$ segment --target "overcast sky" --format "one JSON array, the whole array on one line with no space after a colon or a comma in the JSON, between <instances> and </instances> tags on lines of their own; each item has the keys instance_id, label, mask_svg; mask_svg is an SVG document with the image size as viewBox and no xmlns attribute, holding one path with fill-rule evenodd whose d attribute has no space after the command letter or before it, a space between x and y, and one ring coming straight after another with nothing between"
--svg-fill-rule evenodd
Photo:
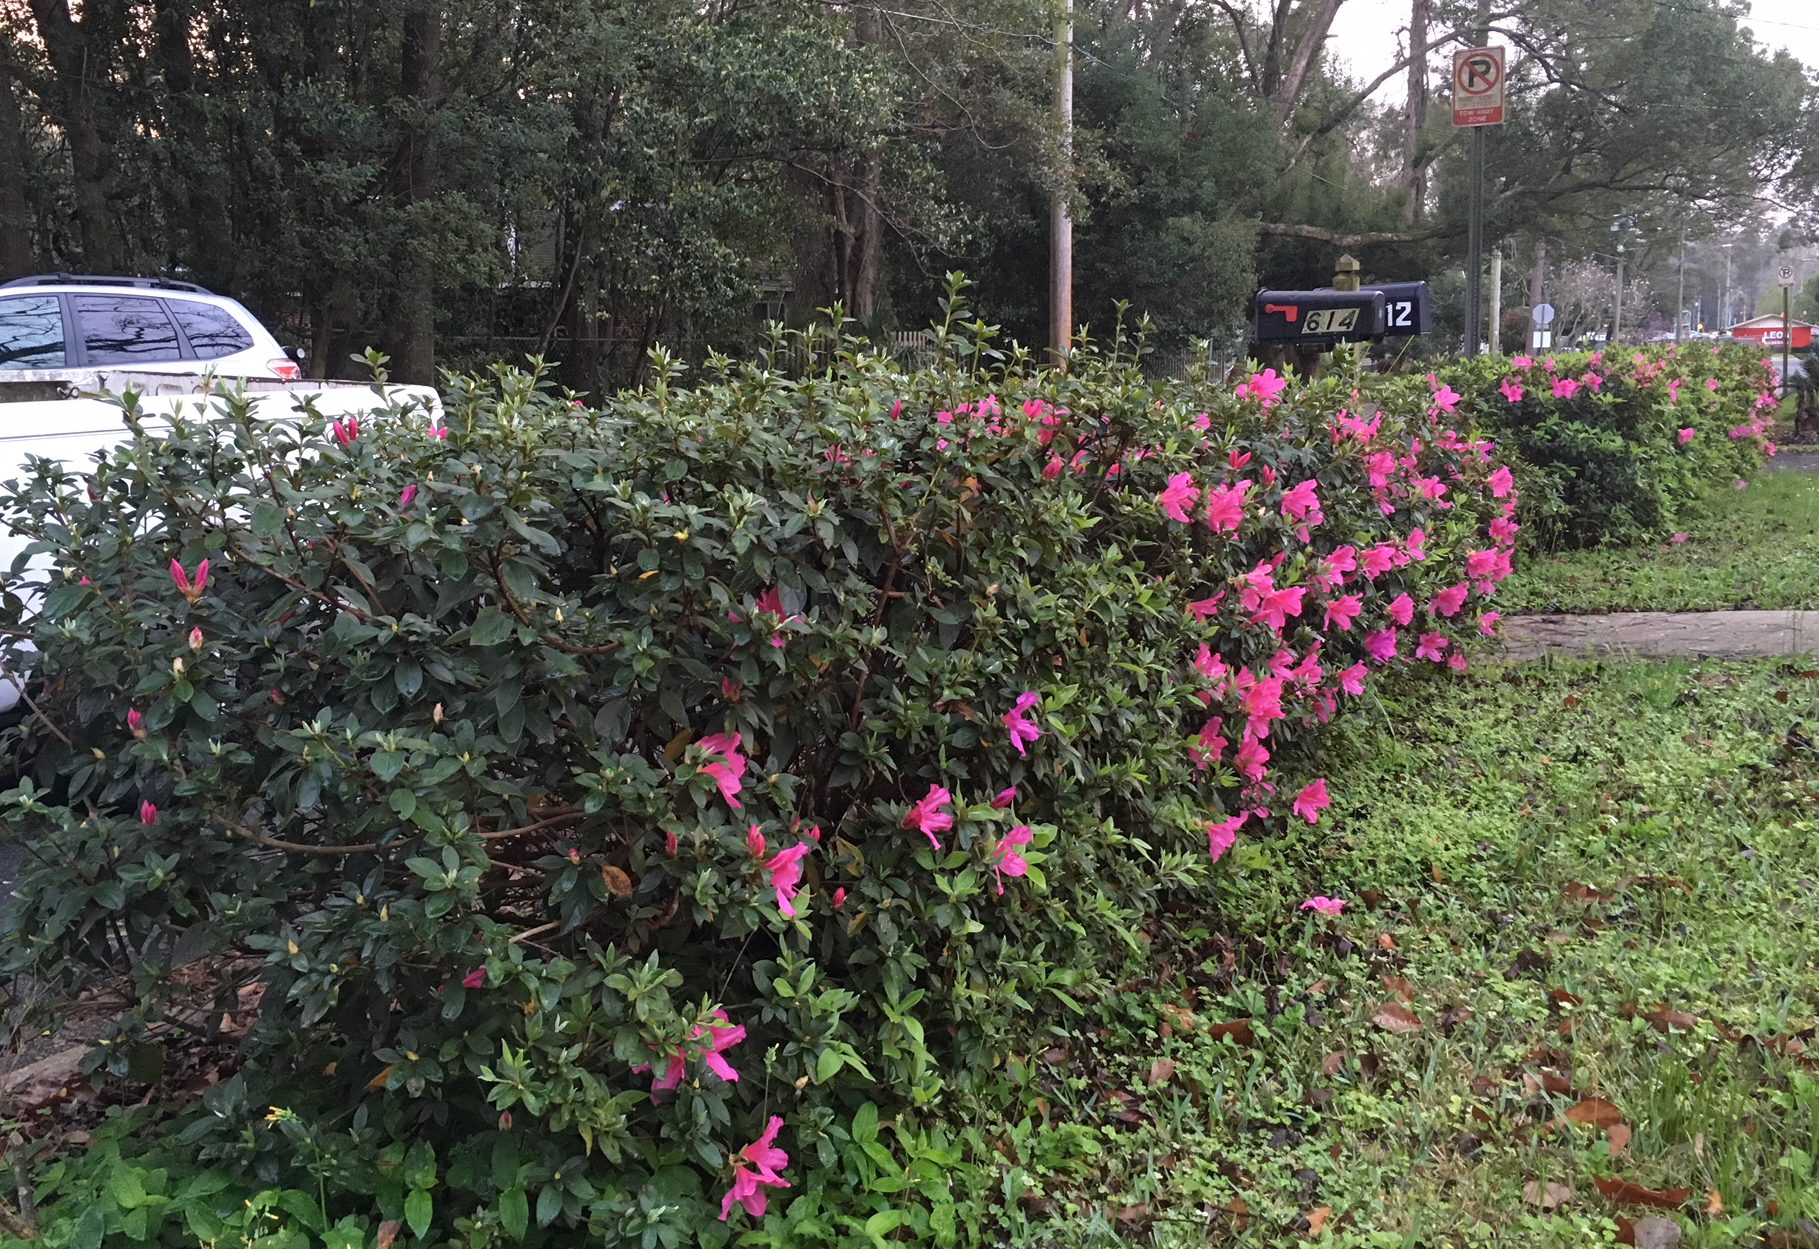
<instances>
[{"instance_id":1,"label":"overcast sky","mask_svg":"<svg viewBox=\"0 0 1819 1249\"><path fill-rule=\"evenodd\" d=\"M1407 0L1345 0L1334 23L1330 47L1360 81L1367 81L1395 62L1410 10ZM1819 5L1812 0L1753 0L1749 25L1759 42L1771 47L1788 49L1811 67L1819 68ZM1382 103L1398 103L1405 97L1404 80L1400 76L1385 84L1375 98Z\"/></svg>"}]
</instances>

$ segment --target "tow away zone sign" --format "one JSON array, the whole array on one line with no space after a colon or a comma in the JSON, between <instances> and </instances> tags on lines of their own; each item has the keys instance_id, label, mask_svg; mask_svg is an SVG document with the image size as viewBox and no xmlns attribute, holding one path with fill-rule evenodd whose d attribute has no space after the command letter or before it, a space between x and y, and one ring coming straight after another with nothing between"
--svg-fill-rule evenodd
<instances>
[{"instance_id":1,"label":"tow away zone sign","mask_svg":"<svg viewBox=\"0 0 1819 1249\"><path fill-rule=\"evenodd\" d=\"M1505 50L1502 46L1463 50L1454 55L1452 120L1454 127L1471 127L1502 124L1504 120L1505 88Z\"/></svg>"}]
</instances>

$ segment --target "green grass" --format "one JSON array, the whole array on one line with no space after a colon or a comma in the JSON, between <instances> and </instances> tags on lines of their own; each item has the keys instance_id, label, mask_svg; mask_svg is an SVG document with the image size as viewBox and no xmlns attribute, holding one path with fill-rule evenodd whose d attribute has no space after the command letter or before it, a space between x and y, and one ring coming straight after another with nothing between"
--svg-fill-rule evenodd
<instances>
[{"instance_id":1,"label":"green grass","mask_svg":"<svg viewBox=\"0 0 1819 1249\"><path fill-rule=\"evenodd\" d=\"M1714 516L1691 527L1686 543L1578 551L1535 559L1519 559L1517 571L1500 589L1499 604L1507 611L1584 613L1645 610L1668 611L1819 608L1819 473L1795 468L1759 474L1746 490L1725 492L1717 501Z\"/></svg>"},{"instance_id":2,"label":"green grass","mask_svg":"<svg viewBox=\"0 0 1819 1249\"><path fill-rule=\"evenodd\" d=\"M1069 1245L1299 1244L1324 1206L1326 1243L1362 1246L1576 1246L1614 1242L1621 1217L1674 1217L1693 1246L1762 1245L1761 1232L1819 1218L1819 1071L1802 1046L1819 1055L1819 753L1819 674L1788 664L1672 664L1495 668L1453 688L1432 687L1372 725L1350 725L1329 779L1336 803L1318 828L1249 846L1217 909L1176 914L1122 990L1077 1031L1032 1044L1033 1121L999 1147L1038 1184L1017 1206ZM1566 1111L1590 1096L1614 1104L1633 1135L1618 1158L1605 1131L1564 1122ZM1669 1211L1607 1200L1594 1186L1597 1175L1692 1194ZM1349 899L1341 919L1310 918L1295 907L1310 892ZM1389 1031L1373 1018L1405 995L1418 1029ZM1250 1019L1251 1044L1208 1039L1207 1024ZM1524 1194L1550 1182L1573 1190L1560 1208L1544 1211Z\"/></svg>"}]
</instances>

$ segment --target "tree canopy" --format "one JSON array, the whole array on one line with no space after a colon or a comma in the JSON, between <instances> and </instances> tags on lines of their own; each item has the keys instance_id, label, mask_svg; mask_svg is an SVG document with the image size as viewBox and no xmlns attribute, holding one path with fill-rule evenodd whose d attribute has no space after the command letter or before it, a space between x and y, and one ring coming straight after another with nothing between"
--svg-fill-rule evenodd
<instances>
[{"instance_id":1,"label":"tree canopy","mask_svg":"<svg viewBox=\"0 0 1819 1249\"><path fill-rule=\"evenodd\" d=\"M1615 220L1635 233L1639 266L1666 265L1679 238L1768 231L1819 177L1807 138L1819 105L1802 65L1757 43L1731 0L1614 0L1591 9L1573 0L1406 0L1399 58L1357 81L1331 54L1330 29L1345 0L1077 0L1075 133L1065 145L1053 119L1056 3L1048 0L411 0L383 6L336 0L0 0L0 204L0 276L47 270L178 274L242 298L329 371L369 342L390 352L402 377L430 378L436 365L535 352L560 358L578 386L628 379L658 338L689 352L750 342L765 316L802 320L835 301L872 331L918 328L934 306L943 271L961 267L981 278L982 308L1029 343L1045 336L1048 197L1067 194L1077 217L1077 317L1103 326L1121 300L1154 317L1162 343L1236 334L1256 286L1323 284L1340 249L1357 251L1371 275L1444 279L1464 254L1465 151L1443 108L1452 50L1482 35L1510 47L1509 120L1489 133L1489 238L1520 254L1542 239L1560 259L1606 250ZM1407 103L1383 102L1389 83L1401 84Z\"/></svg>"}]
</instances>

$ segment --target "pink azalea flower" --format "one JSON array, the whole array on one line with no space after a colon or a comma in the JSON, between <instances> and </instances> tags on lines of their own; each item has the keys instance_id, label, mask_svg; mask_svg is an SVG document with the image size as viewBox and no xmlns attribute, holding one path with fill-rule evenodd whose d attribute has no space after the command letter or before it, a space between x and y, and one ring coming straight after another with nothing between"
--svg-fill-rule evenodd
<instances>
[{"instance_id":1,"label":"pink azalea flower","mask_svg":"<svg viewBox=\"0 0 1819 1249\"><path fill-rule=\"evenodd\" d=\"M1504 498L1513 487L1513 474L1507 466L1501 466L1487 478L1487 484L1493 498Z\"/></svg>"},{"instance_id":2,"label":"pink azalea flower","mask_svg":"<svg viewBox=\"0 0 1819 1249\"><path fill-rule=\"evenodd\" d=\"M1212 861L1217 862L1235 844L1239 830L1248 818L1249 812L1242 812L1223 821L1208 823L1209 853Z\"/></svg>"},{"instance_id":3,"label":"pink azalea flower","mask_svg":"<svg viewBox=\"0 0 1819 1249\"><path fill-rule=\"evenodd\" d=\"M1720 383L1716 378L1712 378L1705 381L1705 387L1712 392L1717 392L1720 388Z\"/></svg>"},{"instance_id":4,"label":"pink azalea flower","mask_svg":"<svg viewBox=\"0 0 1819 1249\"><path fill-rule=\"evenodd\" d=\"M1680 445L1687 445L1694 441L1696 434L1696 428L1692 427L1686 427L1678 430L1678 441Z\"/></svg>"},{"instance_id":5,"label":"pink azalea flower","mask_svg":"<svg viewBox=\"0 0 1819 1249\"><path fill-rule=\"evenodd\" d=\"M1380 663L1386 663L1397 657L1398 632L1394 628L1371 632L1365 635L1362 643L1370 657Z\"/></svg>"},{"instance_id":6,"label":"pink azalea flower","mask_svg":"<svg viewBox=\"0 0 1819 1249\"><path fill-rule=\"evenodd\" d=\"M1304 910L1310 910L1329 916L1337 916L1341 914L1347 904L1344 900L1317 895L1309 898L1301 903L1299 909Z\"/></svg>"},{"instance_id":7,"label":"pink azalea flower","mask_svg":"<svg viewBox=\"0 0 1819 1249\"><path fill-rule=\"evenodd\" d=\"M402 490L399 499L399 507L400 511L407 510L411 507L418 492L418 486L414 484L409 484Z\"/></svg>"},{"instance_id":8,"label":"pink azalea flower","mask_svg":"<svg viewBox=\"0 0 1819 1249\"><path fill-rule=\"evenodd\" d=\"M1474 580L1488 579L1496 568L1498 551L1490 550L1474 550L1467 553L1466 570L1469 577Z\"/></svg>"},{"instance_id":9,"label":"pink azalea flower","mask_svg":"<svg viewBox=\"0 0 1819 1249\"><path fill-rule=\"evenodd\" d=\"M1001 897L1004 891L1002 877L1006 875L1016 878L1024 877L1028 870L1028 862L1020 852L1022 848L1030 844L1034 832L1028 825L1017 825L1009 830L997 843L992 854L992 864L995 876L996 894Z\"/></svg>"},{"instance_id":10,"label":"pink azalea flower","mask_svg":"<svg viewBox=\"0 0 1819 1249\"><path fill-rule=\"evenodd\" d=\"M1432 609L1442 617L1450 617L1456 614L1463 606L1469 594L1469 586L1465 583L1457 583L1438 592L1432 601Z\"/></svg>"},{"instance_id":11,"label":"pink azalea flower","mask_svg":"<svg viewBox=\"0 0 1819 1249\"><path fill-rule=\"evenodd\" d=\"M756 823L751 823L748 828L746 839L747 848L752 857L759 860L763 859L767 850L767 844L760 825Z\"/></svg>"},{"instance_id":12,"label":"pink azalea flower","mask_svg":"<svg viewBox=\"0 0 1819 1249\"><path fill-rule=\"evenodd\" d=\"M1494 611L1488 611L1483 614L1479 621L1479 629L1481 634L1486 637L1491 637L1495 635L1496 627L1501 618L1501 613Z\"/></svg>"},{"instance_id":13,"label":"pink azalea flower","mask_svg":"<svg viewBox=\"0 0 1819 1249\"><path fill-rule=\"evenodd\" d=\"M893 403L889 411L889 416L891 420L895 421L900 419L904 406L904 399L899 396Z\"/></svg>"},{"instance_id":14,"label":"pink azalea flower","mask_svg":"<svg viewBox=\"0 0 1819 1249\"><path fill-rule=\"evenodd\" d=\"M1410 533L1405 543L1405 549L1407 558L1412 561L1419 562L1426 560L1425 543L1427 536L1421 528L1414 528Z\"/></svg>"},{"instance_id":15,"label":"pink azalea flower","mask_svg":"<svg viewBox=\"0 0 1819 1249\"><path fill-rule=\"evenodd\" d=\"M1219 682L1225 679L1229 671L1223 657L1212 651L1208 644L1200 643L1194 661L1196 670L1210 681Z\"/></svg>"},{"instance_id":16,"label":"pink azalea flower","mask_svg":"<svg viewBox=\"0 0 1819 1249\"><path fill-rule=\"evenodd\" d=\"M1269 368L1258 374L1254 374L1248 383L1236 387L1235 393L1239 399L1255 398L1260 400L1262 407L1267 410L1275 405L1278 397L1287 384L1286 378L1279 377L1275 369Z\"/></svg>"},{"instance_id":17,"label":"pink azalea flower","mask_svg":"<svg viewBox=\"0 0 1819 1249\"><path fill-rule=\"evenodd\" d=\"M1443 384L1433 393L1433 401L1436 408L1449 414L1455 413L1462 396L1448 384Z\"/></svg>"},{"instance_id":18,"label":"pink azalea flower","mask_svg":"<svg viewBox=\"0 0 1819 1249\"><path fill-rule=\"evenodd\" d=\"M1683 544L1689 540L1690 534L1683 532L1679 532L1670 535L1670 542L1677 544Z\"/></svg>"},{"instance_id":19,"label":"pink azalea flower","mask_svg":"<svg viewBox=\"0 0 1819 1249\"><path fill-rule=\"evenodd\" d=\"M1298 794L1292 805L1292 811L1312 825L1318 822L1319 812L1331 806L1324 777L1319 778L1308 785Z\"/></svg>"},{"instance_id":20,"label":"pink azalea flower","mask_svg":"<svg viewBox=\"0 0 1819 1249\"><path fill-rule=\"evenodd\" d=\"M1388 614L1395 623L1401 626L1407 626L1412 622L1415 606L1414 600L1406 593L1402 593L1388 604L1387 609Z\"/></svg>"},{"instance_id":21,"label":"pink azalea flower","mask_svg":"<svg viewBox=\"0 0 1819 1249\"><path fill-rule=\"evenodd\" d=\"M780 1177L780 1169L788 1164L789 1155L773 1144L784 1122L780 1116L771 1116L765 1131L756 1141L740 1150L734 1159L734 1182L723 1199L720 1221L726 1221L734 1204L740 1204L752 1218L761 1218L767 1213L768 1197L764 1188L790 1188L790 1184Z\"/></svg>"},{"instance_id":22,"label":"pink azalea flower","mask_svg":"<svg viewBox=\"0 0 1819 1249\"><path fill-rule=\"evenodd\" d=\"M1217 594L1208 598L1192 601L1187 604L1188 611L1197 619L1204 621L1209 619L1216 614L1227 593L1222 591Z\"/></svg>"},{"instance_id":23,"label":"pink azalea flower","mask_svg":"<svg viewBox=\"0 0 1819 1249\"><path fill-rule=\"evenodd\" d=\"M843 908L847 895L847 890L843 887L837 887L831 896L832 905L832 909L837 911Z\"/></svg>"},{"instance_id":24,"label":"pink azalea flower","mask_svg":"<svg viewBox=\"0 0 1819 1249\"><path fill-rule=\"evenodd\" d=\"M446 427L438 423L431 423L426 432L428 436L434 439L445 441L448 435L448 431Z\"/></svg>"},{"instance_id":25,"label":"pink azalea flower","mask_svg":"<svg viewBox=\"0 0 1819 1249\"><path fill-rule=\"evenodd\" d=\"M954 823L954 814L940 809L952 802L952 796L946 788L932 784L927 794L910 809L903 822L904 828L913 828L927 836L933 849L938 851L943 848L936 834L951 829Z\"/></svg>"},{"instance_id":26,"label":"pink azalea flower","mask_svg":"<svg viewBox=\"0 0 1819 1249\"><path fill-rule=\"evenodd\" d=\"M1557 379L1553 384L1552 390L1554 397L1569 400L1575 397L1581 388L1581 383L1575 379L1568 377Z\"/></svg>"},{"instance_id":27,"label":"pink azalea flower","mask_svg":"<svg viewBox=\"0 0 1819 1249\"><path fill-rule=\"evenodd\" d=\"M1243 522L1245 497L1252 484L1249 480L1242 480L1230 485L1215 485L1206 490L1206 523L1216 532L1236 532Z\"/></svg>"},{"instance_id":28,"label":"pink azalea flower","mask_svg":"<svg viewBox=\"0 0 1819 1249\"><path fill-rule=\"evenodd\" d=\"M1364 552L1360 567L1367 579L1373 581L1394 567L1397 551L1393 544L1380 543Z\"/></svg>"},{"instance_id":29,"label":"pink azalea flower","mask_svg":"<svg viewBox=\"0 0 1819 1249\"><path fill-rule=\"evenodd\" d=\"M1314 479L1308 479L1303 481L1284 493L1281 504L1281 512L1285 517L1296 520L1303 520L1319 514L1318 484Z\"/></svg>"},{"instance_id":30,"label":"pink azalea flower","mask_svg":"<svg viewBox=\"0 0 1819 1249\"><path fill-rule=\"evenodd\" d=\"M701 766L700 771L714 778L721 795L731 809L738 810L742 807L738 799L747 762L742 753L742 735L737 732L711 735L700 740L698 745L707 755L720 756Z\"/></svg>"},{"instance_id":31,"label":"pink azalea flower","mask_svg":"<svg viewBox=\"0 0 1819 1249\"><path fill-rule=\"evenodd\" d=\"M126 717L126 723L130 733L134 738L144 740L147 736L147 731L145 725L145 718L142 712L135 708L129 708Z\"/></svg>"},{"instance_id":32,"label":"pink azalea flower","mask_svg":"<svg viewBox=\"0 0 1819 1249\"><path fill-rule=\"evenodd\" d=\"M1364 662L1360 661L1338 672L1341 687L1347 695L1360 696L1364 691L1367 669Z\"/></svg>"},{"instance_id":33,"label":"pink azalea flower","mask_svg":"<svg viewBox=\"0 0 1819 1249\"><path fill-rule=\"evenodd\" d=\"M1454 651L1446 658L1446 664L1449 669L1459 672L1464 672L1468 670L1468 661L1463 651Z\"/></svg>"},{"instance_id":34,"label":"pink azalea flower","mask_svg":"<svg viewBox=\"0 0 1819 1249\"><path fill-rule=\"evenodd\" d=\"M1512 358L1512 366L1518 369L1527 369L1532 368L1535 362L1532 357L1525 355L1517 355Z\"/></svg>"},{"instance_id":35,"label":"pink azalea flower","mask_svg":"<svg viewBox=\"0 0 1819 1249\"><path fill-rule=\"evenodd\" d=\"M1439 632L1427 632L1421 634L1415 654L1417 658L1426 659L1437 663L1443 661L1445 651L1451 640Z\"/></svg>"},{"instance_id":36,"label":"pink azalea flower","mask_svg":"<svg viewBox=\"0 0 1819 1249\"><path fill-rule=\"evenodd\" d=\"M1252 453L1234 448L1228 451L1228 464L1234 472L1243 469L1252 459Z\"/></svg>"},{"instance_id":37,"label":"pink azalea flower","mask_svg":"<svg viewBox=\"0 0 1819 1249\"><path fill-rule=\"evenodd\" d=\"M1016 800L1016 789L1013 785L1002 790L992 799L991 805L998 809L1005 809L1013 805Z\"/></svg>"},{"instance_id":38,"label":"pink azalea flower","mask_svg":"<svg viewBox=\"0 0 1819 1249\"><path fill-rule=\"evenodd\" d=\"M1065 467L1064 463L1059 456L1052 456L1042 471L1042 477L1046 480L1054 480L1059 478Z\"/></svg>"},{"instance_id":39,"label":"pink azalea flower","mask_svg":"<svg viewBox=\"0 0 1819 1249\"><path fill-rule=\"evenodd\" d=\"M1499 388L1508 403L1512 404L1521 402L1524 397L1524 390L1521 384L1513 378L1505 378Z\"/></svg>"},{"instance_id":40,"label":"pink azalea flower","mask_svg":"<svg viewBox=\"0 0 1819 1249\"><path fill-rule=\"evenodd\" d=\"M1197 772L1221 760L1230 742L1222 735L1223 717L1214 716L1207 720L1187 752Z\"/></svg>"},{"instance_id":41,"label":"pink azalea flower","mask_svg":"<svg viewBox=\"0 0 1819 1249\"><path fill-rule=\"evenodd\" d=\"M1668 388L1670 397L1670 405L1677 404L1678 396L1683 384L1681 379L1677 378L1670 380Z\"/></svg>"},{"instance_id":42,"label":"pink azalea flower","mask_svg":"<svg viewBox=\"0 0 1819 1249\"><path fill-rule=\"evenodd\" d=\"M464 977L461 983L465 989L474 990L484 988L487 981L487 969L483 966L473 970Z\"/></svg>"},{"instance_id":43,"label":"pink azalea flower","mask_svg":"<svg viewBox=\"0 0 1819 1249\"><path fill-rule=\"evenodd\" d=\"M1253 782L1261 781L1265 774L1270 753L1257 738L1246 737L1242 742L1235 758L1235 765L1238 772Z\"/></svg>"},{"instance_id":44,"label":"pink azalea flower","mask_svg":"<svg viewBox=\"0 0 1819 1249\"><path fill-rule=\"evenodd\" d=\"M334 438L344 448L359 437L359 423L357 418L349 418L345 423L340 420L336 420L331 423L331 428Z\"/></svg>"},{"instance_id":45,"label":"pink azalea flower","mask_svg":"<svg viewBox=\"0 0 1819 1249\"><path fill-rule=\"evenodd\" d=\"M1326 603L1325 622L1327 628L1336 627L1342 631L1349 631L1362 608L1362 599L1360 595L1353 594L1340 597Z\"/></svg>"},{"instance_id":46,"label":"pink azalea flower","mask_svg":"<svg viewBox=\"0 0 1819 1249\"><path fill-rule=\"evenodd\" d=\"M1739 478L1734 481L1734 488L1739 490L1746 489L1749 483L1743 479Z\"/></svg>"},{"instance_id":47,"label":"pink azalea flower","mask_svg":"<svg viewBox=\"0 0 1819 1249\"><path fill-rule=\"evenodd\" d=\"M1290 587L1272 590L1264 596L1252 619L1253 623L1263 624L1279 635L1285 626L1288 617L1299 617L1303 609L1303 600L1306 592L1305 587Z\"/></svg>"},{"instance_id":48,"label":"pink azalea flower","mask_svg":"<svg viewBox=\"0 0 1819 1249\"><path fill-rule=\"evenodd\" d=\"M1164 512L1172 519L1182 523L1189 523L1190 519L1188 512L1200 496L1200 489L1193 484L1192 475L1186 471L1170 476L1166 489L1159 496L1158 501Z\"/></svg>"},{"instance_id":49,"label":"pink azalea flower","mask_svg":"<svg viewBox=\"0 0 1819 1249\"><path fill-rule=\"evenodd\" d=\"M673 829L666 833L665 847L667 856L673 857L678 853L679 845L678 835ZM578 860L578 855L571 854L571 858Z\"/></svg>"},{"instance_id":50,"label":"pink azalea flower","mask_svg":"<svg viewBox=\"0 0 1819 1249\"><path fill-rule=\"evenodd\" d=\"M139 817L142 825L149 827L158 825L158 807L148 800L142 802L139 809Z\"/></svg>"},{"instance_id":51,"label":"pink azalea flower","mask_svg":"<svg viewBox=\"0 0 1819 1249\"><path fill-rule=\"evenodd\" d=\"M794 900L801 890L802 860L812 849L811 842L804 842L781 851L762 863L762 868L769 878L769 883L774 890L780 911L787 918L796 918Z\"/></svg>"},{"instance_id":52,"label":"pink azalea flower","mask_svg":"<svg viewBox=\"0 0 1819 1249\"><path fill-rule=\"evenodd\" d=\"M1021 757L1027 757L1026 746L1035 742L1042 734L1041 728L1026 718L1027 713L1039 704L1040 696L1034 692L1026 692L1017 698L1012 710L1004 714L1001 719L1009 733L1011 742Z\"/></svg>"}]
</instances>

